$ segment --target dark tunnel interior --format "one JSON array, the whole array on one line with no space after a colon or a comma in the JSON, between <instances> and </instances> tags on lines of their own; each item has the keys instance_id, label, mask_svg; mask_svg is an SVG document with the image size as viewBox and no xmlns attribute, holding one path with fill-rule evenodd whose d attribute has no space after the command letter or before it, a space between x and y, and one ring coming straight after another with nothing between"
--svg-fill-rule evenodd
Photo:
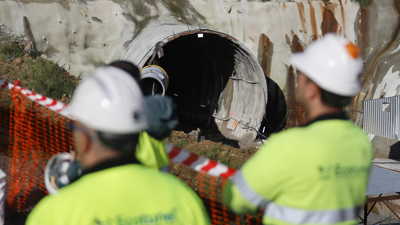
<instances>
[{"instance_id":1,"label":"dark tunnel interior","mask_svg":"<svg viewBox=\"0 0 400 225\"><path fill-rule=\"evenodd\" d=\"M220 95L234 70L234 66L235 44L218 35L205 33L203 38L198 38L197 34L193 34L180 37L166 44L163 48L164 56L159 59L159 66L163 68L168 74L169 78L169 86L166 91L166 95L170 96L178 106L178 110L180 121L202 128L208 128L213 120L212 113L218 109L218 100Z\"/></svg>"},{"instance_id":2,"label":"dark tunnel interior","mask_svg":"<svg viewBox=\"0 0 400 225\"><path fill-rule=\"evenodd\" d=\"M170 96L178 106L178 112L180 121L180 125L185 124L190 125L188 130L180 129L187 132L198 127L210 129L213 133L218 133L218 129L214 121L213 113L218 110L218 101L231 76L235 73L235 54L240 47L235 43L227 38L216 34L208 33L204 33L201 39L196 33L180 37L168 42L163 48L164 56L156 60L157 64L167 72L169 77L169 86L166 91L166 95ZM267 135L279 129L286 112L286 103L282 92L276 83L269 78L266 80L268 88L268 101L267 110L271 110L264 119L261 124L260 133ZM150 94L155 82L149 82L145 87L145 93ZM146 62L145 67L149 64L150 59ZM273 98L279 99L275 102Z\"/></svg>"},{"instance_id":3,"label":"dark tunnel interior","mask_svg":"<svg viewBox=\"0 0 400 225\"><path fill-rule=\"evenodd\" d=\"M282 91L278 85L270 78L266 76L266 80L268 89L268 102L266 108L266 115L261 124L259 131L262 135L269 136L272 134L282 130L285 126L286 122L287 107L285 97Z\"/></svg>"},{"instance_id":4,"label":"dark tunnel interior","mask_svg":"<svg viewBox=\"0 0 400 225\"><path fill-rule=\"evenodd\" d=\"M141 85L143 92L144 95L147 96L157 94L162 95L163 93L163 91L162 84L154 79L150 78L146 78L141 80Z\"/></svg>"}]
</instances>

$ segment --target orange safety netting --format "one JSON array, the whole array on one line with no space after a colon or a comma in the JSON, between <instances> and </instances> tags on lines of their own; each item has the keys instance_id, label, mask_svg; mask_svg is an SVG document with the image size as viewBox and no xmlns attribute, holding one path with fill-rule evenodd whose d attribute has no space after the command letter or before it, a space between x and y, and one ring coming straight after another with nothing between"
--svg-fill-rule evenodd
<instances>
[{"instance_id":1,"label":"orange safety netting","mask_svg":"<svg viewBox=\"0 0 400 225\"><path fill-rule=\"evenodd\" d=\"M57 153L69 151L72 142L70 133L66 126L68 119L40 105L29 100L18 90L13 89L11 90L2 90L0 98L0 155L1 153L0 168L7 174L6 195L6 211L13 214L20 214L25 215L29 213L33 207L41 198L47 194L44 183L43 176L45 165L51 156Z\"/></svg>"},{"instance_id":2,"label":"orange safety netting","mask_svg":"<svg viewBox=\"0 0 400 225\"><path fill-rule=\"evenodd\" d=\"M28 99L18 90L0 90L0 168L7 174L6 195L6 212L15 215L26 215L30 212L40 199L44 197L47 193L44 183L44 169L47 162L52 155L62 152L68 152L72 147L72 141L71 134L67 126L69 119L58 114ZM201 198L209 214L213 224L261 224L261 212L254 217L249 215L239 216L233 213L222 205L221 195L226 179L212 177L208 175L196 172L187 167L173 163L172 174L180 178L192 188Z\"/></svg>"},{"instance_id":3,"label":"orange safety netting","mask_svg":"<svg viewBox=\"0 0 400 225\"><path fill-rule=\"evenodd\" d=\"M226 208L226 207L222 205L222 193L223 187L227 180L222 178L213 177L203 173L199 173L183 165L179 165L175 163L172 163L172 174L178 177L191 187L201 198L207 210L213 225L214 224L245 224L249 225L253 224L262 225L262 213L260 212L253 216L248 214L239 216Z\"/></svg>"}]
</instances>

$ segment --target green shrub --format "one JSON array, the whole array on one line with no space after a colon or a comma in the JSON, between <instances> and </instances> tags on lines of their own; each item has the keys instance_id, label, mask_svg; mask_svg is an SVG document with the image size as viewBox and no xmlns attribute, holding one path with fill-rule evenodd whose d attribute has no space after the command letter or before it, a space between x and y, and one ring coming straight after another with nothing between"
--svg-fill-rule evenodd
<instances>
[{"instance_id":1,"label":"green shrub","mask_svg":"<svg viewBox=\"0 0 400 225\"><path fill-rule=\"evenodd\" d=\"M4 60L8 58L7 55L0 52L0 61Z\"/></svg>"},{"instance_id":2,"label":"green shrub","mask_svg":"<svg viewBox=\"0 0 400 225\"><path fill-rule=\"evenodd\" d=\"M73 90L76 85L71 77L67 75L66 71L62 68L56 63L39 58L30 62L28 66L31 68L31 78L27 88L48 97L55 99L60 99L63 94L72 95Z\"/></svg>"},{"instance_id":3,"label":"green shrub","mask_svg":"<svg viewBox=\"0 0 400 225\"><path fill-rule=\"evenodd\" d=\"M44 53L40 51L33 51L29 54L31 58L32 57L34 59L38 58L39 57Z\"/></svg>"},{"instance_id":4,"label":"green shrub","mask_svg":"<svg viewBox=\"0 0 400 225\"><path fill-rule=\"evenodd\" d=\"M1 60L5 59L8 57L13 57L15 58L22 57L24 54L23 50L20 49L18 45L18 44L11 42L7 42L9 43L4 43L0 44L0 54L2 59Z\"/></svg>"}]
</instances>

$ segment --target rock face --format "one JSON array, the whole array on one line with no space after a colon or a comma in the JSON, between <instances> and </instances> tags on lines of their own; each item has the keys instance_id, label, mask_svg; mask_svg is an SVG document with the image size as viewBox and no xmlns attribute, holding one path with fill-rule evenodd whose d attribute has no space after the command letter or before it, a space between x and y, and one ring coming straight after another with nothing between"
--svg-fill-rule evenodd
<instances>
[{"instance_id":1,"label":"rock face","mask_svg":"<svg viewBox=\"0 0 400 225\"><path fill-rule=\"evenodd\" d=\"M35 52L35 48L33 42L30 40L24 40L20 42L19 41L19 46L24 52L28 53L28 54L33 52L34 50Z\"/></svg>"},{"instance_id":2,"label":"rock face","mask_svg":"<svg viewBox=\"0 0 400 225\"><path fill-rule=\"evenodd\" d=\"M8 36L14 33L13 32L13 31L7 27L4 23L0 22L0 37L3 36Z\"/></svg>"},{"instance_id":3,"label":"rock face","mask_svg":"<svg viewBox=\"0 0 400 225\"><path fill-rule=\"evenodd\" d=\"M281 88L285 87L288 61L291 52L291 44L296 35L305 46L313 39L321 36L327 32L337 32L347 36L353 40L355 36L354 29L354 22L359 6L348 0L336 0L326 3L319 1L280 2L242 1L231 0L223 1L182 0L178 1L167 0L159 1L108 1L104 0L92 1L28 1L0 1L0 20L17 33L25 34L34 40L38 50L43 51L46 57L56 60L60 60L60 65L70 61L71 73L87 75L97 66L116 60L133 39L151 22L157 21L168 22L179 22L194 26L212 29L231 35L243 43L257 56L264 61L264 65L269 68L271 78L275 80ZM273 56L268 58L262 42L267 37L274 46L269 48Z\"/></svg>"},{"instance_id":4,"label":"rock face","mask_svg":"<svg viewBox=\"0 0 400 225\"><path fill-rule=\"evenodd\" d=\"M227 34L245 45L257 58L266 76L270 78L284 93L288 104L286 121L286 127L302 124L307 120L303 109L296 103L295 88L296 71L290 66L289 59L293 52L301 51L312 41L329 32L333 32L346 36L352 41L356 39L355 23L360 6L349 0L316 1L273 1L267 2L242 0L244 1L229 0L221 1L185 0L174 1L170 0L156 1L152 0L138 1L103 0L91 1L73 1L26 0L22 1L0 1L0 20L17 33L23 33L30 37L37 49L44 52L44 56L65 65L70 74L86 76L90 74L96 66L106 64L118 59L129 45L133 41L151 24L158 23L177 23L186 24L190 27L206 28ZM285 126L285 122L280 119L275 124ZM173 35L173 31L164 35L166 37ZM154 46L144 46L149 50ZM277 130L270 128L270 133ZM264 127L270 127L266 123Z\"/></svg>"}]
</instances>

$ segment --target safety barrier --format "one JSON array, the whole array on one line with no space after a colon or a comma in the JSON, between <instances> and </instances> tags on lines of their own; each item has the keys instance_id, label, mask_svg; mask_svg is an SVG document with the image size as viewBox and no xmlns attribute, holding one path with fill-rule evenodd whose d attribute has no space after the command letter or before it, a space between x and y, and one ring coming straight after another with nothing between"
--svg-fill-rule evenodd
<instances>
[{"instance_id":1,"label":"safety barrier","mask_svg":"<svg viewBox=\"0 0 400 225\"><path fill-rule=\"evenodd\" d=\"M46 189L43 182L43 173L46 162L51 156L60 152L65 152L69 151L72 143L70 131L65 127L68 119L36 103L31 101L17 89L14 88L9 91L1 91L0 114L0 168L7 174L6 197L6 211L16 214L28 214L33 207L42 197L46 195Z\"/></svg>"},{"instance_id":2,"label":"safety barrier","mask_svg":"<svg viewBox=\"0 0 400 225\"><path fill-rule=\"evenodd\" d=\"M0 124L0 167L7 175L6 200L6 210L9 214L18 215L27 215L41 198L47 194L43 179L43 172L46 163L52 155L62 152L68 152L72 147L72 139L67 124L72 118L69 114L65 104L35 93L4 81L0 79ZM254 217L250 215L237 216L222 205L221 196L223 187L227 179L234 174L235 170L227 166L168 144L167 151L173 166L173 174L185 182L201 197L214 224L261 224L261 212Z\"/></svg>"}]
</instances>

